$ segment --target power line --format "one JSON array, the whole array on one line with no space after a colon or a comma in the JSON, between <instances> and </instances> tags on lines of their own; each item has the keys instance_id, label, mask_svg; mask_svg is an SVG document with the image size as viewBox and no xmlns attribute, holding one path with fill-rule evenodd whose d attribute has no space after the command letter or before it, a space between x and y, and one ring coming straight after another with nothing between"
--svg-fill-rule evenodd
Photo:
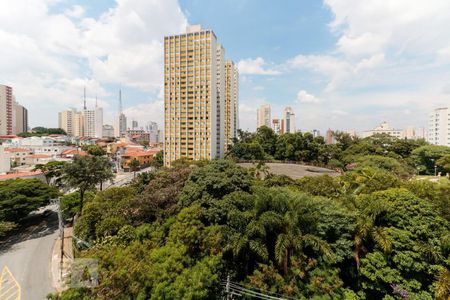
<instances>
[{"instance_id":1,"label":"power line","mask_svg":"<svg viewBox=\"0 0 450 300\"><path fill-rule=\"evenodd\" d=\"M226 282L225 280L220 284L225 287L225 290L227 295L227 299L232 299L233 295L239 296L243 296L243 295L258 299L277 300L288 300L293 298L285 298L284 296L274 293L272 293L258 289L250 289L245 287L239 283L231 282L228 275Z\"/></svg>"}]
</instances>

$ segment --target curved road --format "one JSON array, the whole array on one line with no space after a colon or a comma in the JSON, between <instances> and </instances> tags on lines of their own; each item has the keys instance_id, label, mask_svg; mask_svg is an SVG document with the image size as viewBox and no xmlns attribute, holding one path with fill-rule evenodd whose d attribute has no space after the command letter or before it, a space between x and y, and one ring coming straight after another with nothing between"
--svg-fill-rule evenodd
<instances>
[{"instance_id":1,"label":"curved road","mask_svg":"<svg viewBox=\"0 0 450 300\"><path fill-rule=\"evenodd\" d=\"M51 258L53 245L58 236L58 223L57 214L53 211L46 215L40 214L29 217L25 224L15 234L4 241L0 241L0 270L7 266L21 287L21 299L28 300L41 300L46 299L46 295L54 290L52 286L51 273Z\"/></svg>"}]
</instances>

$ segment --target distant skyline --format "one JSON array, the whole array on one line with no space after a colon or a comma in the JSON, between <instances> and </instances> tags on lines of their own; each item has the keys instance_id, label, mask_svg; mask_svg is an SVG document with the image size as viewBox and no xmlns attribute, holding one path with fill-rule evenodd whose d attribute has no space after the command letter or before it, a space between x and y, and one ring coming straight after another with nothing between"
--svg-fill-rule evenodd
<instances>
[{"instance_id":1,"label":"distant skyline","mask_svg":"<svg viewBox=\"0 0 450 300\"><path fill-rule=\"evenodd\" d=\"M242 129L254 130L256 126L256 108L265 103L272 105L272 118L280 118L283 108L290 105L295 112L297 128L303 130L319 129L324 133L327 128L362 131L374 128L383 121L388 121L395 129L409 126L426 127L428 114L435 108L450 105L450 2L446 0L415 1L407 0L386 1L368 0L288 0L281 3L268 0L116 0L22 0L12 1L0 0L0 36L2 43L0 50L0 83L12 86L18 101L28 108L30 126L56 127L58 123L58 112L70 107L83 108L83 86L87 89L88 107L94 108L96 95L100 104L104 109L104 124L112 124L118 109L118 91L122 88L124 112L129 120L137 120L142 127L151 120L163 124L163 100L161 91L163 78L163 36L183 32L187 24L200 24L215 31L226 46L226 56L237 62L240 72L240 123Z\"/></svg>"}]
</instances>

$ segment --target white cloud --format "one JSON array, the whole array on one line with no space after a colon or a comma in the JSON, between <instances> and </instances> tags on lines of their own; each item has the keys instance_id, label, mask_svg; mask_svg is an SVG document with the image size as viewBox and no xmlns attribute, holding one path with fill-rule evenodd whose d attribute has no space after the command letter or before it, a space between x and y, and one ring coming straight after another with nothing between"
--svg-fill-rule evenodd
<instances>
[{"instance_id":1,"label":"white cloud","mask_svg":"<svg viewBox=\"0 0 450 300\"><path fill-rule=\"evenodd\" d=\"M164 110L164 100L158 99L156 100L151 100L145 103L139 104L135 106L125 109L124 113L127 117L129 124L133 120L137 120L140 126L145 126L149 121L157 122L161 130L163 130L164 118L163 112Z\"/></svg>"},{"instance_id":2,"label":"white cloud","mask_svg":"<svg viewBox=\"0 0 450 300\"><path fill-rule=\"evenodd\" d=\"M141 91L159 92L162 87L163 55L163 36L182 31L186 25L187 21L176 0L159 1L155 0L117 0L114 6L95 19L86 17L85 7L78 5L73 5L58 13L52 11L52 6L56 3L60 6L65 4L58 0L30 0L12 1L0 0L0 5L8 8L0 10L0 38L2 42L0 49L0 83L11 85L18 100L29 108L31 125L56 126L57 119L56 112L71 106L81 106L82 86L87 87L89 97L88 102L92 103L96 93L99 97L99 102L106 107L109 94L103 86L111 84L136 88Z\"/></svg>"},{"instance_id":3,"label":"white cloud","mask_svg":"<svg viewBox=\"0 0 450 300\"><path fill-rule=\"evenodd\" d=\"M320 101L317 97L313 95L308 93L304 90L300 90L297 94L297 101L301 103L319 103Z\"/></svg>"},{"instance_id":4,"label":"white cloud","mask_svg":"<svg viewBox=\"0 0 450 300\"><path fill-rule=\"evenodd\" d=\"M257 57L256 59L250 59L252 58L244 59L239 61L238 64L239 73L242 74L263 75L276 75L280 74L280 72L276 70L267 67L268 63L261 57Z\"/></svg>"}]
</instances>

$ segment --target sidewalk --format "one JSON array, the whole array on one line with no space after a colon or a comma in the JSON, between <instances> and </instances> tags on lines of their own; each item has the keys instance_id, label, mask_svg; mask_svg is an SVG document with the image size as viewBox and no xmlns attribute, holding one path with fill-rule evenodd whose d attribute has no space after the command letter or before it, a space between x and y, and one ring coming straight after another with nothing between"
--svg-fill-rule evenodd
<instances>
[{"instance_id":1,"label":"sidewalk","mask_svg":"<svg viewBox=\"0 0 450 300\"><path fill-rule=\"evenodd\" d=\"M56 241L53 247L52 255L51 268L52 279L55 290L59 292L65 289L70 279L70 270L73 257L72 233L73 229L72 227L65 227L64 230L63 252L62 269L61 268L61 241L59 237Z\"/></svg>"}]
</instances>

